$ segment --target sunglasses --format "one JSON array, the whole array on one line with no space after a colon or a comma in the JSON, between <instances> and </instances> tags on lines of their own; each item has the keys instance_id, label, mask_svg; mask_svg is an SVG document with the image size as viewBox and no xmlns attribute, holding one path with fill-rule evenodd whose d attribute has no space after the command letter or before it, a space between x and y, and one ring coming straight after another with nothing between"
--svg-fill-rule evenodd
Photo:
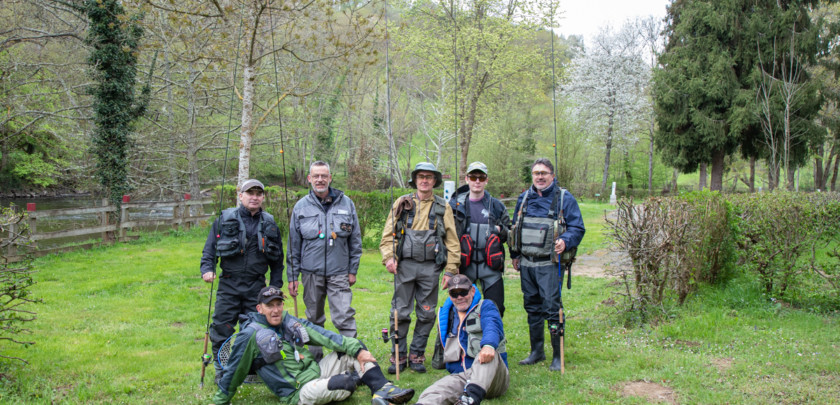
<instances>
[{"instance_id":1,"label":"sunglasses","mask_svg":"<svg viewBox=\"0 0 840 405\"><path fill-rule=\"evenodd\" d=\"M486 181L487 177L486 175L468 175L469 180L475 182L482 182Z\"/></svg>"},{"instance_id":2,"label":"sunglasses","mask_svg":"<svg viewBox=\"0 0 840 405\"><path fill-rule=\"evenodd\" d=\"M282 290L275 288L271 287L273 288L270 288L264 292L262 294L263 297L267 297L275 295L280 295L282 294Z\"/></svg>"},{"instance_id":3,"label":"sunglasses","mask_svg":"<svg viewBox=\"0 0 840 405\"><path fill-rule=\"evenodd\" d=\"M470 290L468 289L458 289L456 290L451 290L450 289L449 294L451 298L456 298L465 297L469 294Z\"/></svg>"}]
</instances>

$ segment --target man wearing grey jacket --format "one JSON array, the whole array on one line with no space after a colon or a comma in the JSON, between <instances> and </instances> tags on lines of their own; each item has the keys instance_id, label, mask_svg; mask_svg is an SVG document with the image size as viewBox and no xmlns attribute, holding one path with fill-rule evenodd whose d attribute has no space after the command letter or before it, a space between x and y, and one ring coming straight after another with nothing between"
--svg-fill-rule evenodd
<instances>
[{"instance_id":1,"label":"man wearing grey jacket","mask_svg":"<svg viewBox=\"0 0 840 405\"><path fill-rule=\"evenodd\" d=\"M310 164L308 180L312 186L309 194L298 201L293 210L290 222L287 262L288 290L291 296L297 296L300 276L303 286L303 298L306 308L305 317L315 325L324 326L326 319L324 308L325 298L329 300L332 322L341 335L356 338L355 310L351 307L352 293L350 288L355 282L362 252L362 240L355 206L352 200L341 191L330 187L331 177L329 165L321 160ZM312 353L318 356L322 353Z\"/></svg>"}]
</instances>

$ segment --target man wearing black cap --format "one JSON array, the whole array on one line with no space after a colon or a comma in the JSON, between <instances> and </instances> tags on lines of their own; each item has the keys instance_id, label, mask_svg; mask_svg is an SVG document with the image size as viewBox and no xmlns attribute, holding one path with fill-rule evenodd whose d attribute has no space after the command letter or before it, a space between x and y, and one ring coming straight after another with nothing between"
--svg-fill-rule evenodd
<instances>
[{"instance_id":1,"label":"man wearing black cap","mask_svg":"<svg viewBox=\"0 0 840 405\"><path fill-rule=\"evenodd\" d=\"M414 390L399 388L385 378L375 359L361 341L326 330L305 320L296 318L284 311L284 295L279 287L269 286L261 289L258 294L257 312L250 312L234 342L229 359L223 371L213 401L217 405L228 404L248 374L255 372L272 392L285 403L315 405L341 401L349 397L359 384L365 384L372 390L372 405L399 404L408 402L414 395ZM317 363L306 345L323 346L334 351Z\"/></svg>"},{"instance_id":2,"label":"man wearing black cap","mask_svg":"<svg viewBox=\"0 0 840 405\"><path fill-rule=\"evenodd\" d=\"M270 268L270 285L283 286L283 251L279 228L276 224L273 217L261 208L265 198L263 183L254 179L248 179L241 185L239 196L241 206L224 210L219 218L213 224L204 247L200 267L203 280L209 283L214 282L216 261L220 260L221 274L218 289L213 320L209 330L213 353L217 354L222 345L233 333L239 317L251 311L257 304L256 296L259 290L266 285L266 271ZM216 378L218 381L220 368L217 362L213 362L216 368Z\"/></svg>"},{"instance_id":3,"label":"man wearing black cap","mask_svg":"<svg viewBox=\"0 0 840 405\"><path fill-rule=\"evenodd\" d=\"M506 341L500 314L494 302L482 298L476 288L464 274L457 274L450 279L449 297L443 305L438 315L440 336L444 346L444 359L447 369L451 374L442 378L422 392L417 404L431 405L455 403L457 405L477 405L485 398L495 398L504 394L509 386L509 375L505 345Z\"/></svg>"},{"instance_id":4,"label":"man wearing black cap","mask_svg":"<svg viewBox=\"0 0 840 405\"><path fill-rule=\"evenodd\" d=\"M392 299L391 318L391 332L394 333L394 323L398 322L398 332L400 371L406 367L406 339L413 309L416 310L416 321L408 361L412 370L422 373L426 371L424 364L427 341L433 327L438 294L438 284L441 272L444 272L440 287L446 288L450 277L458 273L460 249L454 220L451 208L443 198L434 194L434 189L442 184L442 176L432 163L422 162L416 165L408 185L418 192L400 197L394 204L385 224L380 245L380 249L387 271L395 275L395 291ZM393 352L388 372L394 374L397 366ZM394 320L394 308L398 311L398 320Z\"/></svg>"},{"instance_id":5,"label":"man wearing black cap","mask_svg":"<svg viewBox=\"0 0 840 405\"><path fill-rule=\"evenodd\" d=\"M480 282L482 295L485 299L493 300L499 309L500 315L505 315L503 278L505 258L503 244L506 240L510 223L508 211L501 201L491 196L485 189L488 182L488 169L484 163L477 161L469 165L464 179L465 185L459 188L449 202L455 217L461 249L460 272L477 284Z\"/></svg>"}]
</instances>

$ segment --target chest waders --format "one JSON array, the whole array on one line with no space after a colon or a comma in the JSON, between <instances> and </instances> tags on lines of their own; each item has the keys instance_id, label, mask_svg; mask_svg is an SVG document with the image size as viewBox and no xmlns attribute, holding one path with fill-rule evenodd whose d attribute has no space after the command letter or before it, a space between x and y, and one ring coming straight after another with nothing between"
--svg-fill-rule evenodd
<instances>
[{"instance_id":1,"label":"chest waders","mask_svg":"<svg viewBox=\"0 0 840 405\"><path fill-rule=\"evenodd\" d=\"M564 268L568 270L567 289L571 289L571 266L576 258L577 247L571 248L567 247L559 257L554 251L554 244L565 231L567 227L565 218L563 214L563 203L566 190L560 186L554 193L554 197L548 213L547 217L526 217L529 198L531 191L530 187L522 201L519 215L510 232L510 246L512 251L517 252L523 255L539 259L551 258L552 263L562 265L560 272Z\"/></svg>"}]
</instances>

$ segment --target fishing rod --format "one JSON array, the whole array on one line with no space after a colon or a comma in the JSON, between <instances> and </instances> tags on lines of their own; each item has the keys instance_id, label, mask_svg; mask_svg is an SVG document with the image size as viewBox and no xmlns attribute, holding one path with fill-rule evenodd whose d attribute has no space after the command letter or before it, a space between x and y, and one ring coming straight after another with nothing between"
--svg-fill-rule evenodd
<instances>
[{"instance_id":1,"label":"fishing rod","mask_svg":"<svg viewBox=\"0 0 840 405\"><path fill-rule=\"evenodd\" d=\"M229 117L228 129L226 135L226 144L221 187L219 193L219 206L218 210L220 219L223 205L225 183L228 158L230 135L232 128L233 106L235 94L235 90L238 68L239 52L239 48L241 40L241 32L243 24L242 18L240 18L240 23L238 28L236 54L234 66L233 84L230 98ZM208 366L213 359L213 355L208 354L209 329L216 276L211 280L210 287L206 325L205 330L203 354L201 358L202 363L200 379L200 388L204 388L204 381L207 364ZM213 261L217 264L218 253L217 251Z\"/></svg>"}]
</instances>

